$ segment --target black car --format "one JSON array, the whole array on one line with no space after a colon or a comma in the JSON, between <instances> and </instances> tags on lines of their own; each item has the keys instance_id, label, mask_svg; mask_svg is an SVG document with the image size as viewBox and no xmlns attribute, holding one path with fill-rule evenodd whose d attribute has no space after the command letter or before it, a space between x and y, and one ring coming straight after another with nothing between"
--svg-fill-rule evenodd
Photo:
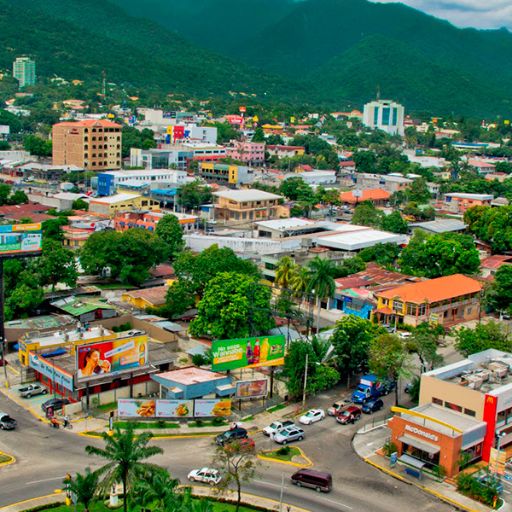
<instances>
[{"instance_id":1,"label":"black car","mask_svg":"<svg viewBox=\"0 0 512 512\"><path fill-rule=\"evenodd\" d=\"M0 412L0 429L3 430L13 430L17 427L17 422L6 413Z\"/></svg>"},{"instance_id":2,"label":"black car","mask_svg":"<svg viewBox=\"0 0 512 512\"><path fill-rule=\"evenodd\" d=\"M380 399L374 399L376 400L372 400L368 401L362 405L362 412L366 414L371 414L378 411L384 407L384 402Z\"/></svg>"},{"instance_id":3,"label":"black car","mask_svg":"<svg viewBox=\"0 0 512 512\"><path fill-rule=\"evenodd\" d=\"M246 429L239 427L233 429L226 431L216 436L215 441L217 445L224 446L224 444L240 439L248 438L248 433Z\"/></svg>"},{"instance_id":4,"label":"black car","mask_svg":"<svg viewBox=\"0 0 512 512\"><path fill-rule=\"evenodd\" d=\"M52 408L55 411L61 410L64 406L70 403L69 399L53 398L44 402L41 406L42 411L46 414L48 410L48 409Z\"/></svg>"},{"instance_id":5,"label":"black car","mask_svg":"<svg viewBox=\"0 0 512 512\"><path fill-rule=\"evenodd\" d=\"M380 393L382 397L389 394L394 391L397 385L395 381L389 380L385 380L381 385L381 389Z\"/></svg>"}]
</instances>

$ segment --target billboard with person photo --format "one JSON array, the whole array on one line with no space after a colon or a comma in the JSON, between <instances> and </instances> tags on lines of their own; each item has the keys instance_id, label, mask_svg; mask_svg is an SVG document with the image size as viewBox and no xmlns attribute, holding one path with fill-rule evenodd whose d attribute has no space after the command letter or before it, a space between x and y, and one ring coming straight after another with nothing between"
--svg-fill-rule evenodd
<instances>
[{"instance_id":1,"label":"billboard with person photo","mask_svg":"<svg viewBox=\"0 0 512 512\"><path fill-rule=\"evenodd\" d=\"M108 340L102 342L86 344L78 346L76 350L76 358L77 382L84 382L98 378L107 374L114 375L135 370L149 365L148 354L148 343L147 336L143 335L134 337Z\"/></svg>"}]
</instances>

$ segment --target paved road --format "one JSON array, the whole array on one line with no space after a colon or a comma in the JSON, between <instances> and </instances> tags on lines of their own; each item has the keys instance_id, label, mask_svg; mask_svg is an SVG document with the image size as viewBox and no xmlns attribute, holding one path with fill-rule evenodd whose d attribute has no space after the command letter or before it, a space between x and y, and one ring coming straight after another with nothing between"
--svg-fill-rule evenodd
<instances>
[{"instance_id":1,"label":"paved road","mask_svg":"<svg viewBox=\"0 0 512 512\"><path fill-rule=\"evenodd\" d=\"M296 469L286 465L262 463L259 468L257 478L244 488L247 492L279 500L282 478L284 474L284 502L303 507L314 512L357 511L363 512L372 511L394 512L398 509L444 512L453 509L413 487L402 483L374 469L360 460L353 451L350 443L354 430L353 426L340 426L330 417L321 422L306 428L306 438L300 445L312 459L318 469L328 470L333 473L334 489L330 494L318 494L313 491L293 486L289 483L289 477ZM56 431L35 419L22 408L0 395L0 410L7 412L18 420L18 430L11 432L0 431L0 449L17 456L17 464L0 468L0 506L50 493L61 487L62 479L67 472L83 471L86 466L96 469L102 462L86 455L84 449L86 445L102 442L75 435L71 432L62 430ZM214 450L211 439L207 438L162 440L154 441L164 449L164 454L154 458L154 462L167 467L172 474L185 482L188 470L206 465L211 461ZM261 433L255 437L258 446L262 448L276 446ZM333 399L325 396L323 400L326 404Z\"/></svg>"}]
</instances>

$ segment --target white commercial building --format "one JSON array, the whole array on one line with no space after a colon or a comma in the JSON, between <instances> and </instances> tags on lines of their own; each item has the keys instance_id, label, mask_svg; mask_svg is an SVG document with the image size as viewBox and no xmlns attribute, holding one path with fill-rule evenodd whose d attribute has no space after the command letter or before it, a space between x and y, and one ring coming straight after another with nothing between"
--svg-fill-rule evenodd
<instances>
[{"instance_id":1,"label":"white commercial building","mask_svg":"<svg viewBox=\"0 0 512 512\"><path fill-rule=\"evenodd\" d=\"M303 179L303 181L309 185L331 185L336 183L336 171L322 170L314 170L314 171L291 173L286 175L284 179L287 179L299 177Z\"/></svg>"},{"instance_id":2,"label":"white commercial building","mask_svg":"<svg viewBox=\"0 0 512 512\"><path fill-rule=\"evenodd\" d=\"M377 100L366 104L364 107L363 120L364 125L373 129L380 129L392 135L397 134L404 136L404 114L405 110L403 106L391 100Z\"/></svg>"}]
</instances>

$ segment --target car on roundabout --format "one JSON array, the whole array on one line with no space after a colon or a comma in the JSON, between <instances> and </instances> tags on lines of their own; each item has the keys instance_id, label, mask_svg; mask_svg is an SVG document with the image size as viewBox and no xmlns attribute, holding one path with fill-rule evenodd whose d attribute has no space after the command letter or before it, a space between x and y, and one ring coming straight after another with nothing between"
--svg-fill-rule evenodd
<instances>
[{"instance_id":1,"label":"car on roundabout","mask_svg":"<svg viewBox=\"0 0 512 512\"><path fill-rule=\"evenodd\" d=\"M311 409L299 418L299 423L306 425L309 425L316 422L323 420L325 417L325 412L321 409Z\"/></svg>"}]
</instances>

